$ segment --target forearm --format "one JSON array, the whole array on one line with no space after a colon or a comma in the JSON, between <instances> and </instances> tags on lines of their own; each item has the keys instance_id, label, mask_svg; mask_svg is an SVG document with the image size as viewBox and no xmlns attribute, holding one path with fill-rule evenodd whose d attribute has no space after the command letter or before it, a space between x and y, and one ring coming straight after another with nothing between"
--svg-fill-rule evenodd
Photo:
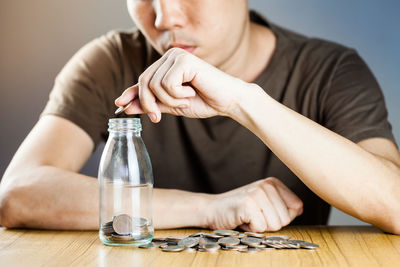
<instances>
[{"instance_id":1,"label":"forearm","mask_svg":"<svg viewBox=\"0 0 400 267\"><path fill-rule=\"evenodd\" d=\"M186 227L207 227L208 225L206 216L207 206L207 200L209 195L201 193L196 193L179 190L167 189L154 189L153 200L154 226L158 229Z\"/></svg>"},{"instance_id":2,"label":"forearm","mask_svg":"<svg viewBox=\"0 0 400 267\"><path fill-rule=\"evenodd\" d=\"M98 197L98 186L97 179L54 167L48 166L39 166L25 172L11 174L5 179L12 183L12 189L9 189L6 180L1 187L1 213L0 224L13 228L18 227L50 229L83 230L98 229L98 212L99 208ZM18 178L14 176L16 175L25 177Z\"/></svg>"},{"instance_id":3,"label":"forearm","mask_svg":"<svg viewBox=\"0 0 400 267\"><path fill-rule=\"evenodd\" d=\"M357 145L284 106L271 98L261 90L253 89L230 116L252 131L312 190L327 202L356 217L374 224L384 229L390 230L393 222L400 213L400 172L397 166L366 151Z\"/></svg>"},{"instance_id":4,"label":"forearm","mask_svg":"<svg viewBox=\"0 0 400 267\"><path fill-rule=\"evenodd\" d=\"M7 185L2 184L1 190L2 208L0 223L13 228L20 227L50 229L80 230L89 229L98 229L99 208L98 179L48 166L42 166L28 172L14 175L25 175L27 179L12 179L16 181L22 180L24 184L13 184L13 189L4 196ZM155 228L202 227L206 227L206 219L204 215L207 194L193 193L180 190L164 189L154 189L153 210Z\"/></svg>"}]
</instances>

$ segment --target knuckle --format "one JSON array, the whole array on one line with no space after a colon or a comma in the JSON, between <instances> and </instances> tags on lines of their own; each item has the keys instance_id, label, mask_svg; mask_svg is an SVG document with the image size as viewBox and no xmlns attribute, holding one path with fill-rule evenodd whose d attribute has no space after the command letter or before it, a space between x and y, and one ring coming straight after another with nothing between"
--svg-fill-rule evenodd
<instances>
[{"instance_id":1,"label":"knuckle","mask_svg":"<svg viewBox=\"0 0 400 267\"><path fill-rule=\"evenodd\" d=\"M146 113L154 111L152 109L152 105L153 99L152 94L147 90L149 83L148 85L149 82L146 77L147 76L141 75L138 80L139 86L139 95L140 105L142 108Z\"/></svg>"},{"instance_id":2,"label":"knuckle","mask_svg":"<svg viewBox=\"0 0 400 267\"><path fill-rule=\"evenodd\" d=\"M171 48L167 50L162 57L164 58L168 58L173 52L175 48Z\"/></svg>"},{"instance_id":3,"label":"knuckle","mask_svg":"<svg viewBox=\"0 0 400 267\"><path fill-rule=\"evenodd\" d=\"M158 83L154 85L153 91L157 96L158 99L163 103L171 107L178 107L180 103L179 102L179 101L175 99L169 94L169 90L167 90L165 85L164 84L164 80L162 80L161 83Z\"/></svg>"},{"instance_id":4,"label":"knuckle","mask_svg":"<svg viewBox=\"0 0 400 267\"><path fill-rule=\"evenodd\" d=\"M272 181L268 180L266 180L265 182L264 180L263 187L270 190L274 190L275 189L275 185Z\"/></svg>"},{"instance_id":5,"label":"knuckle","mask_svg":"<svg viewBox=\"0 0 400 267\"><path fill-rule=\"evenodd\" d=\"M254 189L253 194L258 196L259 195L265 194L264 193L264 191L259 187L258 187Z\"/></svg>"},{"instance_id":6,"label":"knuckle","mask_svg":"<svg viewBox=\"0 0 400 267\"><path fill-rule=\"evenodd\" d=\"M151 79L148 83L148 84L151 90L152 89L157 89L158 85L158 83L155 79Z\"/></svg>"},{"instance_id":7,"label":"knuckle","mask_svg":"<svg viewBox=\"0 0 400 267\"><path fill-rule=\"evenodd\" d=\"M273 177L269 177L264 179L264 183L272 185L274 185L277 179L278 178Z\"/></svg>"},{"instance_id":8,"label":"knuckle","mask_svg":"<svg viewBox=\"0 0 400 267\"><path fill-rule=\"evenodd\" d=\"M255 188L249 192L247 194L248 197L251 198L252 201L257 198L261 197L265 194L263 190L263 189L259 188L261 187L257 187Z\"/></svg>"},{"instance_id":9,"label":"knuckle","mask_svg":"<svg viewBox=\"0 0 400 267\"><path fill-rule=\"evenodd\" d=\"M304 209L303 208L303 203L300 199L298 202L298 207L296 207L300 210Z\"/></svg>"},{"instance_id":10,"label":"knuckle","mask_svg":"<svg viewBox=\"0 0 400 267\"><path fill-rule=\"evenodd\" d=\"M189 60L189 55L186 53L180 53L175 56L175 61L179 63L183 63L187 62L188 58Z\"/></svg>"},{"instance_id":11,"label":"knuckle","mask_svg":"<svg viewBox=\"0 0 400 267\"><path fill-rule=\"evenodd\" d=\"M173 47L171 50L170 48L171 54L175 54L181 52L182 49L181 48Z\"/></svg>"},{"instance_id":12,"label":"knuckle","mask_svg":"<svg viewBox=\"0 0 400 267\"><path fill-rule=\"evenodd\" d=\"M173 97L178 98L180 98L179 90L178 92L176 85L175 87L170 77L165 76L161 82L161 84L163 87L167 92L167 93Z\"/></svg>"},{"instance_id":13,"label":"knuckle","mask_svg":"<svg viewBox=\"0 0 400 267\"><path fill-rule=\"evenodd\" d=\"M186 51L180 48L176 47L173 48L169 50L170 52L169 56L170 56L176 59L178 57L185 52L186 52Z\"/></svg>"},{"instance_id":14,"label":"knuckle","mask_svg":"<svg viewBox=\"0 0 400 267\"><path fill-rule=\"evenodd\" d=\"M278 192L278 183L279 183L277 178L273 177L270 177L263 180L262 187L269 191L269 192L271 191Z\"/></svg>"},{"instance_id":15,"label":"knuckle","mask_svg":"<svg viewBox=\"0 0 400 267\"><path fill-rule=\"evenodd\" d=\"M140 103L141 108L147 113L152 111L151 108L151 104L149 100L141 94L139 97Z\"/></svg>"},{"instance_id":16,"label":"knuckle","mask_svg":"<svg viewBox=\"0 0 400 267\"><path fill-rule=\"evenodd\" d=\"M170 79L166 76L161 80L161 85L166 89L170 90L172 88L172 84Z\"/></svg>"},{"instance_id":17,"label":"knuckle","mask_svg":"<svg viewBox=\"0 0 400 267\"><path fill-rule=\"evenodd\" d=\"M138 79L138 82L140 87L147 86L148 82L147 77L143 74L141 74Z\"/></svg>"},{"instance_id":18,"label":"knuckle","mask_svg":"<svg viewBox=\"0 0 400 267\"><path fill-rule=\"evenodd\" d=\"M293 208L298 211L302 210L303 208L303 202L300 200L298 200L293 203Z\"/></svg>"}]
</instances>

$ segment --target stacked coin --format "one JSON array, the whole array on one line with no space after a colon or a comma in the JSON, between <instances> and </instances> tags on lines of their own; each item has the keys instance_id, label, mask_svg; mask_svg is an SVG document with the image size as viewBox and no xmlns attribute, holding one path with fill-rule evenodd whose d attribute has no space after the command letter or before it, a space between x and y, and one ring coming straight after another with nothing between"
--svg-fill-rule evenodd
<instances>
[{"instance_id":1,"label":"stacked coin","mask_svg":"<svg viewBox=\"0 0 400 267\"><path fill-rule=\"evenodd\" d=\"M132 229L148 225L147 219L143 218L138 218L134 217L134 218L127 214L122 214L113 217L113 220L106 223L101 226L101 230L106 238L110 241L121 243L128 243L134 241L135 239L132 233Z\"/></svg>"},{"instance_id":2,"label":"stacked coin","mask_svg":"<svg viewBox=\"0 0 400 267\"><path fill-rule=\"evenodd\" d=\"M289 235L280 235L266 236L260 233L244 232L245 233L231 230L216 230L211 233L201 232L185 236L155 237L149 245L140 246L140 248L153 248L158 247L167 252L195 251L208 252L215 252L219 250L228 250L249 253L264 250L287 249L316 249L320 246L316 244L300 240L291 240Z\"/></svg>"}]
</instances>

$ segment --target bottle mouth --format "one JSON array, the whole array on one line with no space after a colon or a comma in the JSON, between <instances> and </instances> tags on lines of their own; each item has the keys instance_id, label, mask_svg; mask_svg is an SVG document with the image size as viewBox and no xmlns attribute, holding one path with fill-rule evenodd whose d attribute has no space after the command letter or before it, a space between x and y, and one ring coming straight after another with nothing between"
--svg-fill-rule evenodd
<instances>
[{"instance_id":1,"label":"bottle mouth","mask_svg":"<svg viewBox=\"0 0 400 267\"><path fill-rule=\"evenodd\" d=\"M136 131L140 132L142 129L141 122L140 118L111 118L113 119L109 119L108 126L109 126L108 130L109 132L128 131Z\"/></svg>"}]
</instances>

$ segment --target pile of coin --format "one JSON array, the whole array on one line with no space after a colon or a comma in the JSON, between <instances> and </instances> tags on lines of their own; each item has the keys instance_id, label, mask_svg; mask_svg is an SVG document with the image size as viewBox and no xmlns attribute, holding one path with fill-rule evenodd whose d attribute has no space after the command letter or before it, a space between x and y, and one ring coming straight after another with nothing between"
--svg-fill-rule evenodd
<instances>
[{"instance_id":1,"label":"pile of coin","mask_svg":"<svg viewBox=\"0 0 400 267\"><path fill-rule=\"evenodd\" d=\"M143 218L136 217L132 217L127 214L121 214L117 216L114 216L112 220L102 225L101 230L106 238L110 241L120 243L124 243L131 242L135 240L135 236L133 236L132 229L140 229L143 235L151 236L151 234L144 231L149 224L147 219Z\"/></svg>"},{"instance_id":2,"label":"pile of coin","mask_svg":"<svg viewBox=\"0 0 400 267\"><path fill-rule=\"evenodd\" d=\"M170 237L155 237L151 243L138 247L141 248L160 248L166 252L194 251L213 252L220 250L228 250L248 253L252 252L256 252L264 250L287 249L316 249L320 246L316 244L300 240L291 240L289 235L282 235L266 236L260 233L244 232L245 233L232 230L216 230L211 233L200 232L188 236Z\"/></svg>"}]
</instances>

